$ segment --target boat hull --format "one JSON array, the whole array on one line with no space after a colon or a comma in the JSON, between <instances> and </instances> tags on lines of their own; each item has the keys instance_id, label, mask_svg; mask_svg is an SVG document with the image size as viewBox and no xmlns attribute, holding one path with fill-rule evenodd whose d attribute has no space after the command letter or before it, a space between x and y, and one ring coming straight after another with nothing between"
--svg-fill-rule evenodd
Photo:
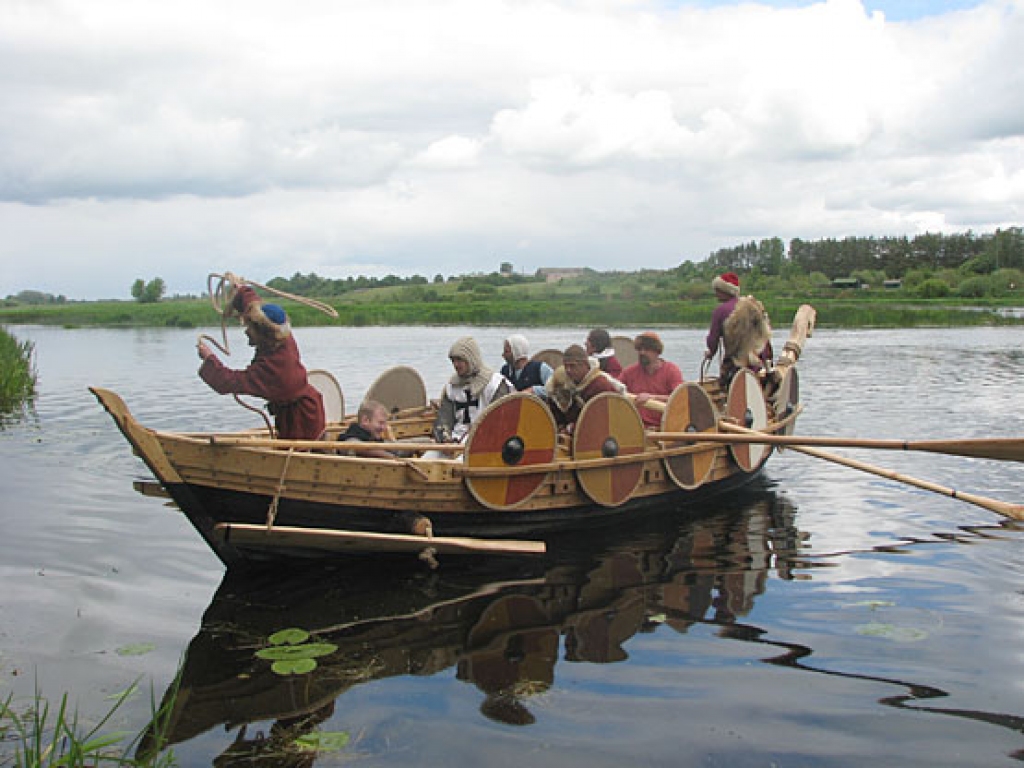
<instances>
[{"instance_id":1,"label":"boat hull","mask_svg":"<svg viewBox=\"0 0 1024 768\"><path fill-rule=\"evenodd\" d=\"M715 452L707 480L696 488L681 488L666 469L666 452L653 446L644 454L627 459L590 462L588 472L617 473L624 466L634 473L639 465L641 480L627 500L613 505L596 503L579 481L574 467L585 466L564 458L538 468L539 487L529 497L507 509L488 508L467 486L473 471L462 459L375 459L339 454L335 443L307 450L276 446L255 434L250 442L238 436L180 434L149 430L135 419L119 396L108 390L93 390L163 489L218 556L229 567L287 557L319 557L356 552L403 552L417 549L409 534L422 533L420 550L521 554L549 534L604 525L651 510L670 510L678 514L698 514L700 504L749 482L760 472L764 462L747 472L738 466L725 445L704 449ZM463 538L492 541L510 537L525 538L527 543L506 542L506 547L465 548ZM346 532L384 535L381 540L341 536Z\"/></svg>"}]
</instances>

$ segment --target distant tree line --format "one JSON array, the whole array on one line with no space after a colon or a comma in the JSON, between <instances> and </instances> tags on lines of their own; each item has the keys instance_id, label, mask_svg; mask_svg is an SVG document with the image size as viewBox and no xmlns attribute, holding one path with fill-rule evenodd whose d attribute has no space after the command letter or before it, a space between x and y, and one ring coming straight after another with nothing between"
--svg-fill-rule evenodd
<instances>
[{"instance_id":1,"label":"distant tree line","mask_svg":"<svg viewBox=\"0 0 1024 768\"><path fill-rule=\"evenodd\" d=\"M413 298L430 301L432 293L425 287L431 284L426 277L419 275L404 277L389 274L382 278L359 276L351 276L335 279L322 277L314 273L306 275L296 272L291 278L275 277L267 283L270 288L298 295L324 297L341 296L349 292L382 287L422 287L411 292ZM459 291L489 292L486 287L543 281L542 277L521 275L511 272L471 275L451 279L459 281ZM431 282L439 284L446 282L443 275L437 273Z\"/></svg>"},{"instance_id":2,"label":"distant tree line","mask_svg":"<svg viewBox=\"0 0 1024 768\"><path fill-rule=\"evenodd\" d=\"M913 271L957 270L978 275L987 275L1004 269L1024 269L1024 230L1020 227L1011 227L991 234L977 235L971 232L955 234L925 234L912 237L855 237L809 241L796 238L790 241L788 253L781 238L771 238L719 250L712 254L706 263L716 271L753 272L768 276L784 276L795 273L809 274L820 273L831 279L852 276L859 271L875 272L891 279L899 279Z\"/></svg>"},{"instance_id":3,"label":"distant tree line","mask_svg":"<svg viewBox=\"0 0 1024 768\"><path fill-rule=\"evenodd\" d=\"M64 295L55 295L34 290L23 290L16 294L8 296L4 303L11 305L32 305L63 304L68 301Z\"/></svg>"}]
</instances>

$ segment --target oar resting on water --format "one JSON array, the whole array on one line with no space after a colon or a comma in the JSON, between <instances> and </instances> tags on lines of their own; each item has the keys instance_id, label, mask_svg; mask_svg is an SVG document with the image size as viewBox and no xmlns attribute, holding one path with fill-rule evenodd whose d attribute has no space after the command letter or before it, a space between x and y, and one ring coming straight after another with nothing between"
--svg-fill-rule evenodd
<instances>
[{"instance_id":1,"label":"oar resting on water","mask_svg":"<svg viewBox=\"0 0 1024 768\"><path fill-rule=\"evenodd\" d=\"M798 444L789 444L792 450L913 486L967 502L1015 520L1024 520L1024 505L1009 503L961 491L902 474L876 466ZM737 433L726 437L752 436L757 439L748 442L762 443L769 442L763 438L777 437L745 428L722 420L718 426L724 430ZM704 440L706 433L702 433L698 439Z\"/></svg>"},{"instance_id":2,"label":"oar resting on water","mask_svg":"<svg viewBox=\"0 0 1024 768\"><path fill-rule=\"evenodd\" d=\"M813 436L779 435L763 433L737 434L682 432L652 432L647 435L653 439L666 441L671 440L698 442L734 443L747 443L771 445L783 447L805 446L858 448L892 450L918 451L977 458L1024 462L1024 439L1014 438L983 438L915 441L886 439L837 438Z\"/></svg>"}]
</instances>

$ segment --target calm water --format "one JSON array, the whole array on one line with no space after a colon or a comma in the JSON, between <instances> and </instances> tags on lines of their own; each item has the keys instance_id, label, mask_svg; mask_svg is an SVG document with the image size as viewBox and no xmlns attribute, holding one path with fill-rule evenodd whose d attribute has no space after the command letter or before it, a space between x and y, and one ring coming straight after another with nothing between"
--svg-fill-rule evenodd
<instances>
[{"instance_id":1,"label":"calm water","mask_svg":"<svg viewBox=\"0 0 1024 768\"><path fill-rule=\"evenodd\" d=\"M763 483L688 520L657 517L636 521L618 535L579 535L542 561L500 561L471 570L443 560L441 570L376 573L367 565L308 574L281 572L243 581L229 577L180 515L130 487L146 471L86 387L114 388L149 427L192 429L258 427L255 417L197 380L194 330L69 330L15 326L13 333L36 344L41 390L34 417L0 431L0 578L0 695L29 699L36 687L51 701L70 690L86 723L107 712L110 697L138 678L143 688L110 727L136 733L147 723L152 695L161 698L181 665L185 690L174 716L175 751L182 766L286 764L278 750L301 732L349 733L349 747L317 758L315 764L403 765L714 766L1013 765L1024 757L1024 526L974 506L792 452L772 456ZM816 332L801 360L802 434L897 438L1020 436L1024 406L1024 329ZM351 407L385 367L407 363L421 372L433 397L448 374L447 347L468 328L298 329L306 365L334 371ZM1024 502L1021 465L943 456L835 449L838 453L970 492L1009 501ZM274 630L305 627L340 648L306 677L281 679L253 656ZM696 378L703 332L665 331L666 356ZM535 350L583 341L585 329L533 329L528 335ZM475 334L495 365L507 329L491 328ZM249 359L241 332L233 331L234 365Z\"/></svg>"}]
</instances>

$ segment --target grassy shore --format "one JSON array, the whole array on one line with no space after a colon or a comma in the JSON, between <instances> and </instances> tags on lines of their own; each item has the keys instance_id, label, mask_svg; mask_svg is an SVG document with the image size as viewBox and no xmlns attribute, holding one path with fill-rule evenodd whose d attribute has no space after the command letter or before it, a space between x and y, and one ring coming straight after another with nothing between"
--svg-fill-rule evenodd
<instances>
[{"instance_id":1,"label":"grassy shore","mask_svg":"<svg viewBox=\"0 0 1024 768\"><path fill-rule=\"evenodd\" d=\"M532 284L502 288L492 293L458 292L446 285L417 291L408 287L371 289L338 297L318 298L338 311L336 320L315 309L289 300L282 300L295 326L506 325L525 327L550 326L656 327L661 326L704 327L715 304L712 296L689 298L658 291L634 290L635 286L603 288L597 291L576 286ZM800 304L811 303L817 310L819 327L865 328L884 327L1009 325L1024 323L1024 319L1000 311L1024 306L1024 295L987 299L927 299L894 293L860 291L840 293L826 290L815 295L758 294L778 327L786 326ZM130 301L75 302L34 306L26 305L0 307L0 323L110 327L206 327L218 324L220 319L208 299L169 299L147 304Z\"/></svg>"}]
</instances>

